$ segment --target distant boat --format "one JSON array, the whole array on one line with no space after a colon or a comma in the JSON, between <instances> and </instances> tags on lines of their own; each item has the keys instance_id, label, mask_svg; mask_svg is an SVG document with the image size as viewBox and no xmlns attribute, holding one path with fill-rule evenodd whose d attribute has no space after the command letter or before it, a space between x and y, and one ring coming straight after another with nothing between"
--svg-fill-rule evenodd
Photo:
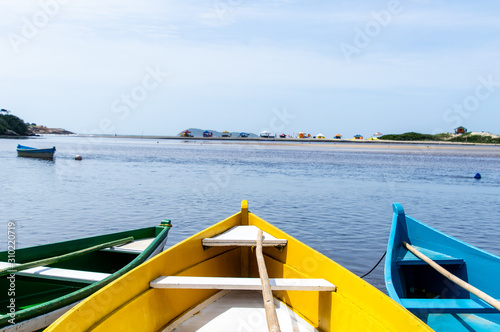
<instances>
[{"instance_id":1,"label":"distant boat","mask_svg":"<svg viewBox=\"0 0 500 332\"><path fill-rule=\"evenodd\" d=\"M288 136L284 134L280 134L279 137L280 138L285 138Z\"/></svg>"},{"instance_id":2,"label":"distant boat","mask_svg":"<svg viewBox=\"0 0 500 332\"><path fill-rule=\"evenodd\" d=\"M260 133L260 137L265 138L274 138L274 134L273 136L270 132L266 131L264 131Z\"/></svg>"},{"instance_id":3,"label":"distant boat","mask_svg":"<svg viewBox=\"0 0 500 332\"><path fill-rule=\"evenodd\" d=\"M192 131L186 130L184 131L179 134L181 138L182 137L193 137L192 133L190 132Z\"/></svg>"},{"instance_id":4,"label":"distant boat","mask_svg":"<svg viewBox=\"0 0 500 332\"><path fill-rule=\"evenodd\" d=\"M17 153L19 157L29 157L34 158L49 159L53 159L54 154L56 150L56 148L55 147L43 149L41 149L25 146L18 144L17 149Z\"/></svg>"},{"instance_id":5,"label":"distant boat","mask_svg":"<svg viewBox=\"0 0 500 332\"><path fill-rule=\"evenodd\" d=\"M441 232L405 214L403 207L395 202L393 206L393 217L385 264L385 282L388 294L396 301L413 313L437 332L500 331L500 311L480 298L481 294L474 291L470 286L476 287L494 299L500 299L500 289L497 284L500 273L500 257L481 250ZM462 279L456 283L451 281L455 280L450 274ZM446 276L437 271L446 268Z\"/></svg>"}]
</instances>

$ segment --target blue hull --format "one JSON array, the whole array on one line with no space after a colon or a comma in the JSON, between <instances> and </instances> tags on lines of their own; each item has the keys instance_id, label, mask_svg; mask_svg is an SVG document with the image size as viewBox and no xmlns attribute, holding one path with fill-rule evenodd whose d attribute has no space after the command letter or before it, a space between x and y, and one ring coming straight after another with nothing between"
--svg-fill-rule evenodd
<instances>
[{"instance_id":1,"label":"blue hull","mask_svg":"<svg viewBox=\"0 0 500 332\"><path fill-rule=\"evenodd\" d=\"M19 144L17 147L17 152L19 157L29 157L34 158L49 159L53 159L54 154L56 150L56 148L39 149L31 147L25 146Z\"/></svg>"},{"instance_id":2,"label":"blue hull","mask_svg":"<svg viewBox=\"0 0 500 332\"><path fill-rule=\"evenodd\" d=\"M420 318L436 331L441 332L451 331L455 332L468 331L500 331L500 312L485 302L456 285L437 272L426 263L419 259L401 245L403 241L411 244L450 272L496 299L500 299L500 288L498 284L500 273L500 257L493 255L438 231L405 214L401 204L393 204L394 212L385 265L385 283L389 296L398 302Z\"/></svg>"}]
</instances>

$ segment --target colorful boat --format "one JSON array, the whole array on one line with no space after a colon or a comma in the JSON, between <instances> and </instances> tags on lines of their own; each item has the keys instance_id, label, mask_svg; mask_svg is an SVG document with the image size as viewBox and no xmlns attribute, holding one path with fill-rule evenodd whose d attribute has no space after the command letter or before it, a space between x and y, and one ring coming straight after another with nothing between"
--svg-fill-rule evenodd
<instances>
[{"instance_id":1,"label":"colorful boat","mask_svg":"<svg viewBox=\"0 0 500 332\"><path fill-rule=\"evenodd\" d=\"M193 137L193 134L190 132L192 131L186 130L180 133L179 134L180 137Z\"/></svg>"},{"instance_id":2,"label":"colorful boat","mask_svg":"<svg viewBox=\"0 0 500 332\"><path fill-rule=\"evenodd\" d=\"M268 331L268 324L274 328L277 323L283 331L432 331L428 326L380 291L328 258L295 239L249 211L247 202L243 200L240 212L175 245L83 301L49 327L46 331L178 331ZM307 227L297 223L295 227Z\"/></svg>"},{"instance_id":3,"label":"colorful boat","mask_svg":"<svg viewBox=\"0 0 500 332\"><path fill-rule=\"evenodd\" d=\"M19 157L27 157L45 159L53 159L54 154L56 150L56 147L41 149L25 146L18 144L17 147L17 153Z\"/></svg>"},{"instance_id":4,"label":"colorful boat","mask_svg":"<svg viewBox=\"0 0 500 332\"><path fill-rule=\"evenodd\" d=\"M170 222L166 221L159 226L139 229L26 248L18 249L10 241L8 251L0 252L0 279L2 292L0 296L0 331L36 331L49 325L78 302L163 250L166 243Z\"/></svg>"},{"instance_id":5,"label":"colorful boat","mask_svg":"<svg viewBox=\"0 0 500 332\"><path fill-rule=\"evenodd\" d=\"M263 138L274 138L275 136L271 133L267 131L263 131L260 133L260 137Z\"/></svg>"},{"instance_id":6,"label":"colorful boat","mask_svg":"<svg viewBox=\"0 0 500 332\"><path fill-rule=\"evenodd\" d=\"M407 215L400 204L393 204L393 219L385 266L385 283L389 295L420 318L436 331L440 332L451 331L455 332L468 331L500 331L500 311L480 298L472 288L479 289L495 299L500 299L500 290L497 279L500 275L500 257L488 253L436 230ZM448 270L447 277L431 266ZM451 279L464 286L454 283ZM452 277L450 273L457 277ZM455 278L460 278L462 282Z\"/></svg>"}]
</instances>

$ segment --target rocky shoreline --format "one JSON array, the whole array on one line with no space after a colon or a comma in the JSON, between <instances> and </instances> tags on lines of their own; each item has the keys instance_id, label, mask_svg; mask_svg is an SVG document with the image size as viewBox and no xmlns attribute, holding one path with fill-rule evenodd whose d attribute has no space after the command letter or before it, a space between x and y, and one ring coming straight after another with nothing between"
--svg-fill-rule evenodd
<instances>
[{"instance_id":1,"label":"rocky shoreline","mask_svg":"<svg viewBox=\"0 0 500 332\"><path fill-rule=\"evenodd\" d=\"M34 135L44 135L48 134L63 135L72 135L76 134L72 132L61 128L49 128L45 126L30 125L28 129L28 131Z\"/></svg>"}]
</instances>

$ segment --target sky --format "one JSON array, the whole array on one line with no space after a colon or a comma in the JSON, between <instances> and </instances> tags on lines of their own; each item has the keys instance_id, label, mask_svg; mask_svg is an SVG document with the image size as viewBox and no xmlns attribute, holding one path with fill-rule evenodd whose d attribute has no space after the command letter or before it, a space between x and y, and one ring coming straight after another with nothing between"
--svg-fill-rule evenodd
<instances>
[{"instance_id":1,"label":"sky","mask_svg":"<svg viewBox=\"0 0 500 332\"><path fill-rule=\"evenodd\" d=\"M484 131L500 134L500 1L447 1L417 0L363 1L235 0L181 1L149 0L138 1L122 0L1 0L0 5L0 108L4 108L28 122L85 134L175 135L186 128L254 132L268 131L289 134L302 131L314 135L321 133L329 137L340 134L347 138L356 134L368 137L377 132L386 134L412 131L431 134L450 131L462 125L470 131Z\"/></svg>"}]
</instances>

